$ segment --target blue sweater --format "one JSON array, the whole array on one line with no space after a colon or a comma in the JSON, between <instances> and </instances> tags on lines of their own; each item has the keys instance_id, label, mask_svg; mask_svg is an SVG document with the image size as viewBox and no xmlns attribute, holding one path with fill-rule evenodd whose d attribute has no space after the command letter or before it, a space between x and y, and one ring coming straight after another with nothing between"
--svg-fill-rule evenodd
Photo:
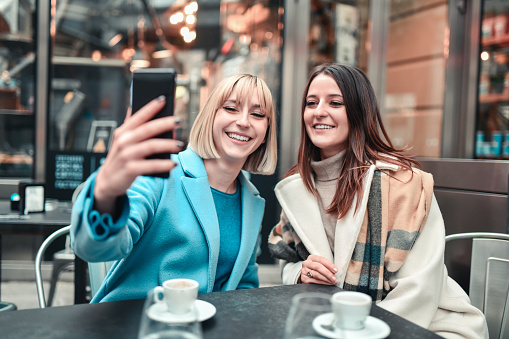
<instances>
[{"instance_id":1,"label":"blue sweater","mask_svg":"<svg viewBox=\"0 0 509 339\"><path fill-rule=\"evenodd\" d=\"M232 270L240 247L241 213L240 186L235 193L229 194L212 189L212 192L218 218L220 233L220 243L219 264L216 273L216 279L213 291L219 291L222 285L227 281Z\"/></svg>"},{"instance_id":2,"label":"blue sweater","mask_svg":"<svg viewBox=\"0 0 509 339\"><path fill-rule=\"evenodd\" d=\"M211 191L203 162L204 161L189 149L171 157L179 164L170 174L170 178L138 177L124 198L120 199L121 216L114 222L108 217L95 218L93 211L93 185L95 174L88 179L74 205L71 223L71 244L77 255L84 260L92 262L116 260L92 302L145 298L148 291L166 280L179 277L192 278L200 283L199 293L212 292L215 283L216 273L219 264L220 236L219 225ZM229 290L259 287L256 259L260 250L260 229L264 208L264 200L242 171L238 177L241 189L242 225L239 251L229 278L220 289Z\"/></svg>"}]
</instances>

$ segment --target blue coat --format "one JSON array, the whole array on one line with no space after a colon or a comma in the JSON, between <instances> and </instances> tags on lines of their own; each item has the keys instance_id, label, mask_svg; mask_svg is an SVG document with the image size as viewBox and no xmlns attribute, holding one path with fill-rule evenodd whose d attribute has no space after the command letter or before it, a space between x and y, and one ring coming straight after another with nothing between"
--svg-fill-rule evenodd
<instances>
[{"instance_id":1,"label":"blue coat","mask_svg":"<svg viewBox=\"0 0 509 339\"><path fill-rule=\"evenodd\" d=\"M71 226L71 244L76 254L85 261L92 262L118 260L113 266L92 302L146 298L148 291L166 280L179 277L192 278L200 283L199 293L213 291L219 254L220 234L213 198L203 160L189 149L171 157L178 164L167 179L148 177L138 177L128 191L127 196L120 199L121 216L114 223L103 218L102 227L96 227L90 218L93 204L93 188L95 174L88 179L73 208ZM239 253L229 279L221 290L229 290L259 287L256 258L260 250L260 230L265 202L253 185L242 171L239 176L242 206L242 227Z\"/></svg>"}]
</instances>

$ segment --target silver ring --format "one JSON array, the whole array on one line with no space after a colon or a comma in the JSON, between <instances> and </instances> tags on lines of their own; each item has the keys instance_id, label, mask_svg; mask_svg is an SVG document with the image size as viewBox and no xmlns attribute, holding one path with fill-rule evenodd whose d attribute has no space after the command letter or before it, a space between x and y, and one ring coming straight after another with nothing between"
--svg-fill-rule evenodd
<instances>
[{"instance_id":1,"label":"silver ring","mask_svg":"<svg viewBox=\"0 0 509 339\"><path fill-rule=\"evenodd\" d=\"M307 276L311 278L313 278L313 274L311 272L311 270L307 272Z\"/></svg>"}]
</instances>

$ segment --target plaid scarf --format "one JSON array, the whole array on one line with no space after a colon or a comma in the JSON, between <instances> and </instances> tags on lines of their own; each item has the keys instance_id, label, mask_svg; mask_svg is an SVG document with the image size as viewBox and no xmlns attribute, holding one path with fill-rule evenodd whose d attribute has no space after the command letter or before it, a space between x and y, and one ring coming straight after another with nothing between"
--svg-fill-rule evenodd
<instances>
[{"instance_id":1,"label":"plaid scarf","mask_svg":"<svg viewBox=\"0 0 509 339\"><path fill-rule=\"evenodd\" d=\"M343 289L363 292L369 295L378 302L384 299L390 291L389 280L402 266L426 222L432 199L433 180L430 174L417 170L412 172L400 170L389 174L375 170L369 192L366 211L345 278ZM282 259L291 262L304 261L310 254L282 210L281 220L273 229L269 236L269 250L274 258Z\"/></svg>"}]
</instances>

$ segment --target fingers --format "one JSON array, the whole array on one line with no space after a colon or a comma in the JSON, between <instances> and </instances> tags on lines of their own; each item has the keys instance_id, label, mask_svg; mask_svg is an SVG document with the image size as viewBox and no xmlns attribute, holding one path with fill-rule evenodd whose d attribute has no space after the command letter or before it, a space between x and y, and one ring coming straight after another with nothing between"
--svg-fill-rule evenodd
<instances>
[{"instance_id":1,"label":"fingers","mask_svg":"<svg viewBox=\"0 0 509 339\"><path fill-rule=\"evenodd\" d=\"M131 145L138 144L152 138L165 132L174 130L181 125L182 121L180 117L165 117L146 122L142 125L138 126L135 128L130 128L134 125L127 125L125 124L114 130L112 146L116 146L122 149ZM157 153L156 151L151 153Z\"/></svg>"},{"instance_id":2,"label":"fingers","mask_svg":"<svg viewBox=\"0 0 509 339\"><path fill-rule=\"evenodd\" d=\"M132 108L130 107L128 107L126 114L126 116L124 120L124 122L131 117L132 113Z\"/></svg>"},{"instance_id":3,"label":"fingers","mask_svg":"<svg viewBox=\"0 0 509 339\"><path fill-rule=\"evenodd\" d=\"M123 161L134 160L139 160L144 159L151 155L155 154L168 153L178 153L183 150L185 144L179 140L169 139L152 138L138 143L133 144L129 147L124 149L121 155L125 160Z\"/></svg>"},{"instance_id":4,"label":"fingers","mask_svg":"<svg viewBox=\"0 0 509 339\"><path fill-rule=\"evenodd\" d=\"M166 98L163 96L159 96L151 101L136 112L132 112L132 107L128 111L129 116L126 116L125 123L122 125L126 128L134 128L148 121L156 115L164 106L166 102Z\"/></svg>"},{"instance_id":5,"label":"fingers","mask_svg":"<svg viewBox=\"0 0 509 339\"><path fill-rule=\"evenodd\" d=\"M316 283L323 284L334 285L338 282L336 277L329 271L319 264L313 265L308 265L301 270L301 281L311 283Z\"/></svg>"},{"instance_id":6,"label":"fingers","mask_svg":"<svg viewBox=\"0 0 509 339\"><path fill-rule=\"evenodd\" d=\"M135 167L137 172L141 175L146 175L158 173L165 173L169 172L175 168L176 164L174 161L165 159L152 159L148 160L143 160L131 162L129 165Z\"/></svg>"},{"instance_id":7,"label":"fingers","mask_svg":"<svg viewBox=\"0 0 509 339\"><path fill-rule=\"evenodd\" d=\"M321 264L327 268L330 272L334 274L338 271L336 267L333 262L322 256L316 255L311 255L307 258L312 262L317 262Z\"/></svg>"},{"instance_id":8,"label":"fingers","mask_svg":"<svg viewBox=\"0 0 509 339\"><path fill-rule=\"evenodd\" d=\"M307 260L303 262L303 266L301 272L301 281L311 283L326 284L333 285L337 283L337 279L334 274L338 271L334 264L331 261L324 257L315 255L310 255Z\"/></svg>"},{"instance_id":9,"label":"fingers","mask_svg":"<svg viewBox=\"0 0 509 339\"><path fill-rule=\"evenodd\" d=\"M308 269L307 271L302 269L301 274L301 281L304 283L311 283L328 285L332 285L336 284L334 283L328 279L318 271ZM303 272L308 272L306 273Z\"/></svg>"}]
</instances>

